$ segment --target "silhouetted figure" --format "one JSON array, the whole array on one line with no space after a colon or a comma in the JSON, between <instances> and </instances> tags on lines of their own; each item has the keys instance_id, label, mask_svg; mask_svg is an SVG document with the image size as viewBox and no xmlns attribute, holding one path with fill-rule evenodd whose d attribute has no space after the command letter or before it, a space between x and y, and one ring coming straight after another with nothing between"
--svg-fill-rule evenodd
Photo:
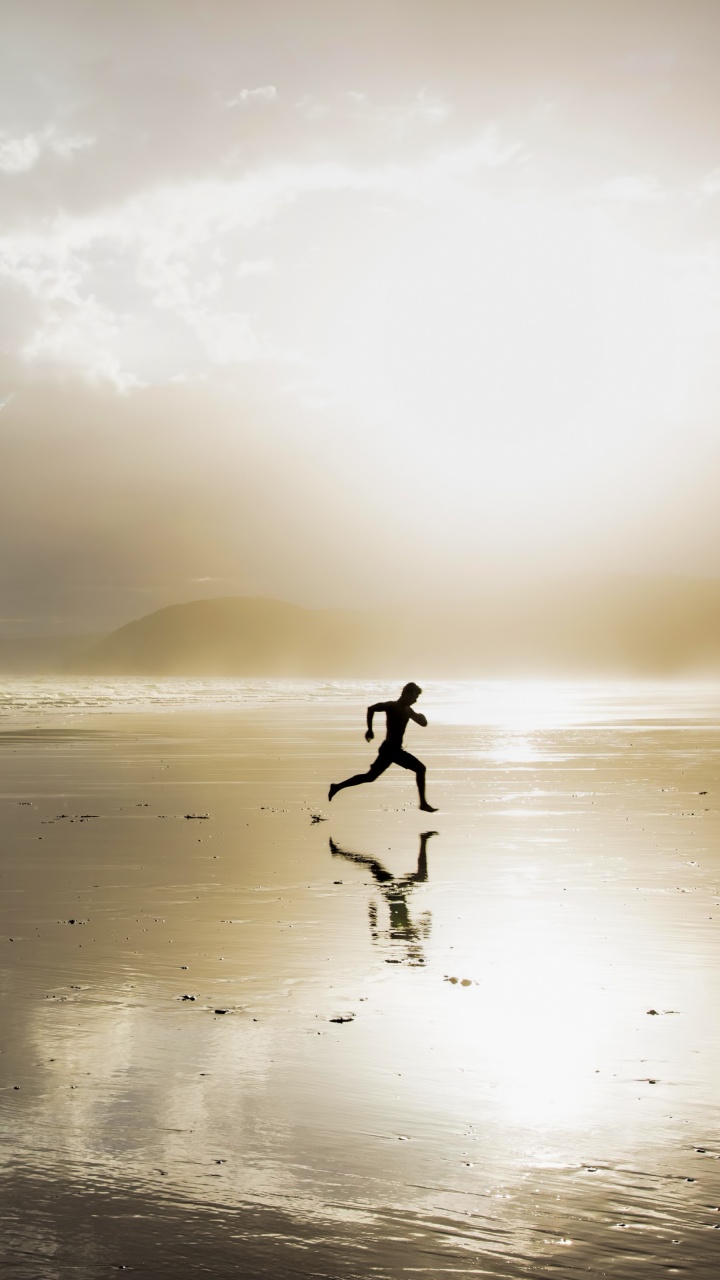
<instances>
[{"instance_id":1,"label":"silhouetted figure","mask_svg":"<svg viewBox=\"0 0 720 1280\"><path fill-rule=\"evenodd\" d=\"M378 912L376 902L370 901L368 908L371 936L374 943L387 938L392 946L397 943L402 944L404 959L408 964L417 966L426 964L421 940L429 936L431 925L430 912L425 911L414 922L410 915L407 898L416 884L424 882L428 880L426 847L429 839L438 833L433 830L421 834L417 868L415 872L396 878L377 860L367 855L342 850L331 837L329 843L332 854L369 867L387 904L389 913L389 929L383 932L378 927ZM387 963L403 963L396 959Z\"/></svg>"},{"instance_id":2,"label":"silhouetted figure","mask_svg":"<svg viewBox=\"0 0 720 1280\"><path fill-rule=\"evenodd\" d=\"M374 737L372 725L375 712L386 713L386 737L379 749L377 757L366 773L355 775L337 784L331 784L328 795L329 802L341 790L374 781L394 763L415 772L420 801L419 808L430 813L438 811L427 802L425 794L426 767L421 761L403 749L402 743L408 720L412 719L424 728L427 724L426 716L411 709L423 690L412 682L405 685L398 700L374 704L368 708L366 740L371 741Z\"/></svg>"}]
</instances>

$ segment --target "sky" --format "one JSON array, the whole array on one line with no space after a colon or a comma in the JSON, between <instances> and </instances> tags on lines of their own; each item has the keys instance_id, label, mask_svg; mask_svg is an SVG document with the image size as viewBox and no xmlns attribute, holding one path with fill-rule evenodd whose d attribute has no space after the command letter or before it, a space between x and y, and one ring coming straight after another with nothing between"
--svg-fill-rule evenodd
<instances>
[{"instance_id":1,"label":"sky","mask_svg":"<svg viewBox=\"0 0 720 1280\"><path fill-rule=\"evenodd\" d=\"M629 572L720 577L720 222L720 5L711 0L241 0L0 0L0 635L104 630L165 604L217 595L265 595L313 606L371 607L407 600L435 603L472 598L490 582L536 580L544 575Z\"/></svg>"}]
</instances>

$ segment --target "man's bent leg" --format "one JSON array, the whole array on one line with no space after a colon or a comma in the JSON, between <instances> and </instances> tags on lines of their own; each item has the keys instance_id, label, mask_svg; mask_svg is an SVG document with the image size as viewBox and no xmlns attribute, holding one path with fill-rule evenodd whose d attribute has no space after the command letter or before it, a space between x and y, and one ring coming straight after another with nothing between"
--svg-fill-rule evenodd
<instances>
[{"instance_id":1,"label":"man's bent leg","mask_svg":"<svg viewBox=\"0 0 720 1280\"><path fill-rule=\"evenodd\" d=\"M357 774L337 784L331 784L328 794L328 800L332 801L333 797L341 790L371 782L381 775L389 766L392 761L380 752L368 771L363 774Z\"/></svg>"},{"instance_id":2,"label":"man's bent leg","mask_svg":"<svg viewBox=\"0 0 720 1280\"><path fill-rule=\"evenodd\" d=\"M415 772L420 802L419 809L429 812L436 812L437 809L429 805L426 798L425 790L426 766L417 758L404 750L397 753L395 757L395 762L405 768Z\"/></svg>"}]
</instances>

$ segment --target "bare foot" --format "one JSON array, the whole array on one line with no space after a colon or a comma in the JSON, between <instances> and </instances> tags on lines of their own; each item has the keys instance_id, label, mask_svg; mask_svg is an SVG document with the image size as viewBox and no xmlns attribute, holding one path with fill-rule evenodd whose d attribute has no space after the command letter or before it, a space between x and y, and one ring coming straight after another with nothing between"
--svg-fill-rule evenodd
<instances>
[{"instance_id":1,"label":"bare foot","mask_svg":"<svg viewBox=\"0 0 720 1280\"><path fill-rule=\"evenodd\" d=\"M328 796L328 801L331 802L335 794L336 794L337 788L336 784L331 784L329 789Z\"/></svg>"},{"instance_id":2,"label":"bare foot","mask_svg":"<svg viewBox=\"0 0 720 1280\"><path fill-rule=\"evenodd\" d=\"M436 812L439 810L437 808L432 806L424 800L419 805L420 810L427 812Z\"/></svg>"}]
</instances>

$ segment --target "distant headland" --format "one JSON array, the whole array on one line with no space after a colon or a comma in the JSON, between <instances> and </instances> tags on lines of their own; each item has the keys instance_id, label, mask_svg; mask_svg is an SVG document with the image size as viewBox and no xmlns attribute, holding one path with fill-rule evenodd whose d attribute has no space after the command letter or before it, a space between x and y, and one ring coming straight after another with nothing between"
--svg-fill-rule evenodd
<instances>
[{"instance_id":1,"label":"distant headland","mask_svg":"<svg viewBox=\"0 0 720 1280\"><path fill-rule=\"evenodd\" d=\"M489 592L462 605L429 600L425 606L359 611L305 608L273 599L236 597L197 600L156 610L101 637L0 639L0 670L88 675L209 676L388 677L601 676L659 677L720 675L720 581L707 579L605 576L559 580Z\"/></svg>"}]
</instances>

